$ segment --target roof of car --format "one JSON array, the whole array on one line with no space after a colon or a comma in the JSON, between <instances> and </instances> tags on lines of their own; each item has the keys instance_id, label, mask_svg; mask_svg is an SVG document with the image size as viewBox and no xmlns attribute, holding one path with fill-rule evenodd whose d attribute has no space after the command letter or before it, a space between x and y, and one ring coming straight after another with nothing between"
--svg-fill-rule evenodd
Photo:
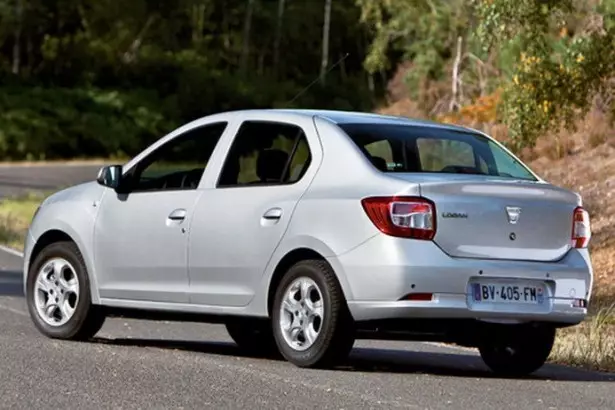
<instances>
[{"instance_id":1,"label":"roof of car","mask_svg":"<svg viewBox=\"0 0 615 410\"><path fill-rule=\"evenodd\" d=\"M268 112L285 113L297 115L303 115L311 117L316 116L326 119L337 124L362 123L394 124L416 126L423 126L441 128L462 131L475 131L469 128L450 124L446 124L433 121L417 119L405 117L354 111L321 110L315 109L264 109L260 110L245 110L252 112L259 111Z\"/></svg>"}]
</instances>

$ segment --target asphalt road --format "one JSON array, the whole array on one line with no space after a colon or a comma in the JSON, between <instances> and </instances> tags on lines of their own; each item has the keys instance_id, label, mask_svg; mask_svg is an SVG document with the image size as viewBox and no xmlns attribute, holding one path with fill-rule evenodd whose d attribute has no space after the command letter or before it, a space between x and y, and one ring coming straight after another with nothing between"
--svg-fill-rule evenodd
<instances>
[{"instance_id":1,"label":"asphalt road","mask_svg":"<svg viewBox=\"0 0 615 410\"><path fill-rule=\"evenodd\" d=\"M63 187L95 179L101 164L80 164L64 166L52 165L22 166L11 166L4 164L0 164L0 198L13 195L17 195L29 191L51 191Z\"/></svg>"},{"instance_id":2,"label":"asphalt road","mask_svg":"<svg viewBox=\"0 0 615 410\"><path fill-rule=\"evenodd\" d=\"M0 404L0 408L32 408L39 406L50 408L117 408L314 409L410 408L418 409L615 409L615 376L583 371L549 364L530 379L501 379L492 376L474 351L420 343L383 342L357 341L347 366L328 371L299 369L284 361L260 359L244 356L237 350L221 325L157 322L117 319L108 320L96 339L87 343L64 342L48 339L39 334L30 321L22 294L21 258L0 251ZM49 168L44 170L49 182L56 170ZM67 175L65 169L57 169L57 175ZM35 188L24 183L17 189ZM0 169L0 180L4 180L4 169ZM38 180L34 172L29 178ZM72 179L78 179L73 170Z\"/></svg>"}]
</instances>

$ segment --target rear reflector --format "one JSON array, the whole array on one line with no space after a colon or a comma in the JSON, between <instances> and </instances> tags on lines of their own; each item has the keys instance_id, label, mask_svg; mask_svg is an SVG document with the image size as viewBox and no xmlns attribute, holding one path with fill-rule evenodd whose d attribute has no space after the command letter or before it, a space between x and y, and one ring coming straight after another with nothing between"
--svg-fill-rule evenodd
<instances>
[{"instance_id":1,"label":"rear reflector","mask_svg":"<svg viewBox=\"0 0 615 410\"><path fill-rule=\"evenodd\" d=\"M432 301L433 299L433 294L431 293L410 293L403 297L401 300L414 301Z\"/></svg>"},{"instance_id":2,"label":"rear reflector","mask_svg":"<svg viewBox=\"0 0 615 410\"><path fill-rule=\"evenodd\" d=\"M584 299L575 299L572 304L572 307L581 308L586 308L587 306L587 301Z\"/></svg>"},{"instance_id":3,"label":"rear reflector","mask_svg":"<svg viewBox=\"0 0 615 410\"><path fill-rule=\"evenodd\" d=\"M362 205L367 215L377 228L385 234L398 237L402 237L425 240L432 240L436 232L435 217L435 205L430 201L424 198L410 197L370 197L362 200Z\"/></svg>"},{"instance_id":4,"label":"rear reflector","mask_svg":"<svg viewBox=\"0 0 615 410\"><path fill-rule=\"evenodd\" d=\"M581 207L577 207L574 211L573 216L572 239L572 246L575 248L586 248L588 245L591 238L591 231L590 218L588 212Z\"/></svg>"}]
</instances>

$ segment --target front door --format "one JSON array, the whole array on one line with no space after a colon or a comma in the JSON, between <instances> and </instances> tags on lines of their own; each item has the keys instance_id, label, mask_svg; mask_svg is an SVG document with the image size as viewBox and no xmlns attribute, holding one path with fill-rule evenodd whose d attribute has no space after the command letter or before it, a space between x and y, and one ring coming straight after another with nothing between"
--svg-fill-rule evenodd
<instances>
[{"instance_id":1,"label":"front door","mask_svg":"<svg viewBox=\"0 0 615 410\"><path fill-rule=\"evenodd\" d=\"M310 119L294 124L268 121L246 120L240 126L231 146L218 180L199 198L192 221L189 248L190 303L214 306L245 306L251 301L259 285L267 263L283 237L297 202L305 191L314 175L320 155L320 147L314 124Z\"/></svg>"},{"instance_id":2,"label":"front door","mask_svg":"<svg viewBox=\"0 0 615 410\"><path fill-rule=\"evenodd\" d=\"M193 128L180 134L162 144L124 173L119 193L109 189L103 197L95 225L95 262L99 289L101 298L162 302L188 303L188 282L187 261L188 227L196 204L202 192L197 188L214 148L226 126L224 122Z\"/></svg>"}]
</instances>

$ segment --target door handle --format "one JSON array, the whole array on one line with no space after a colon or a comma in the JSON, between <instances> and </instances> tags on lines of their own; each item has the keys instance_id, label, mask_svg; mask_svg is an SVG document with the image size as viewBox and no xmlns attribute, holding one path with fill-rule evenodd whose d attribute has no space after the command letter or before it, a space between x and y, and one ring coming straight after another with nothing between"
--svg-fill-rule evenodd
<instances>
[{"instance_id":1,"label":"door handle","mask_svg":"<svg viewBox=\"0 0 615 410\"><path fill-rule=\"evenodd\" d=\"M283 212L281 208L271 208L264 213L263 218L267 220L279 220L282 216Z\"/></svg>"},{"instance_id":2,"label":"door handle","mask_svg":"<svg viewBox=\"0 0 615 410\"><path fill-rule=\"evenodd\" d=\"M168 219L174 221L181 221L185 219L187 213L185 209L176 209L169 214Z\"/></svg>"}]
</instances>

